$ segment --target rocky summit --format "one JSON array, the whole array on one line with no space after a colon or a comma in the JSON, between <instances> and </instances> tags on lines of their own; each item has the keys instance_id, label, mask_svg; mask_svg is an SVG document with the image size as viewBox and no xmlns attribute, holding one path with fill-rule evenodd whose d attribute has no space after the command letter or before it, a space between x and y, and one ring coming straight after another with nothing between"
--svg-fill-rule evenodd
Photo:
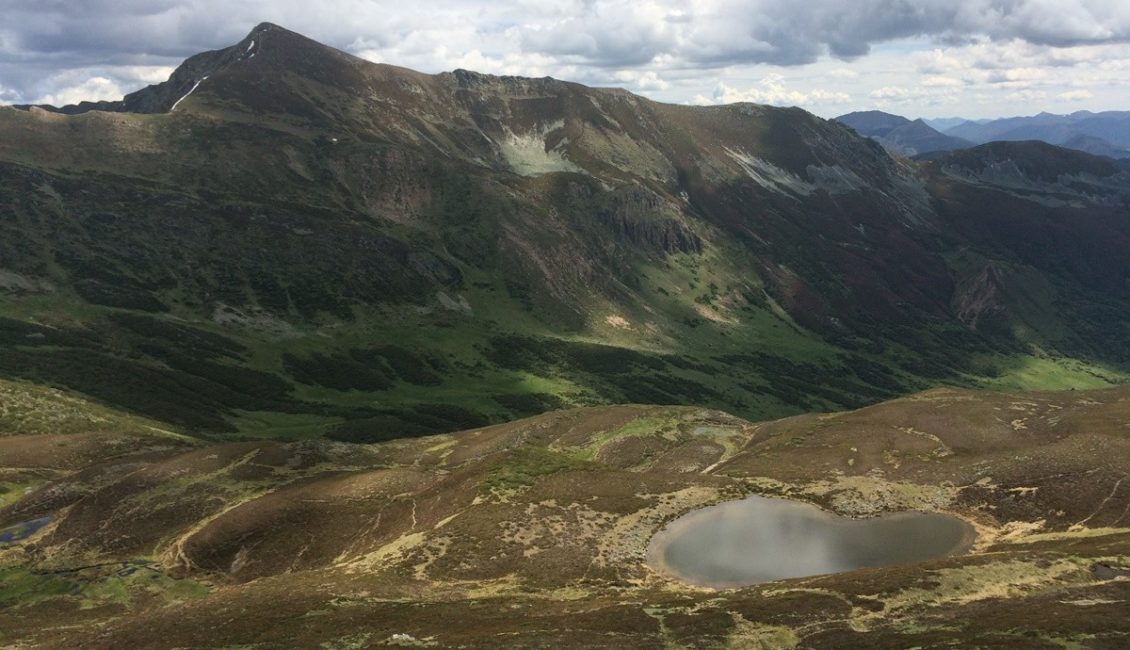
<instances>
[{"instance_id":1,"label":"rocky summit","mask_svg":"<svg viewBox=\"0 0 1130 650\"><path fill-rule=\"evenodd\" d=\"M919 123L881 123L879 136L793 109L747 104L701 107L658 103L622 90L461 70L433 75L361 60L266 22L231 47L190 57L166 80L116 101L0 109L0 643L16 648L565 647L1121 647L1129 636L1130 560L1128 413L1130 357L1130 165L1036 141L963 143ZM961 555L718 591L685 584L647 560L648 540L667 523L694 509L751 494L802 500L853 518L910 510L950 513L977 531ZM901 146L944 145L913 161L864 136Z\"/></svg>"}]
</instances>

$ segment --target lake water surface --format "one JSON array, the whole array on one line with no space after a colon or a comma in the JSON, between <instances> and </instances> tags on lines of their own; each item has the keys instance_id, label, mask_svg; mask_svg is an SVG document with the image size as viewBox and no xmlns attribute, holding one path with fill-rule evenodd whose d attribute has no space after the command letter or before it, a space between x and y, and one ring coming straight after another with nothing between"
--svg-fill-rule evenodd
<instances>
[{"instance_id":1,"label":"lake water surface","mask_svg":"<svg viewBox=\"0 0 1130 650\"><path fill-rule=\"evenodd\" d=\"M961 519L943 514L910 512L857 520L840 517L809 504L751 495L743 500L724 503L694 511L672 522L652 539L648 553L650 564L684 581L701 586L720 588L743 586L778 580L922 561L967 550L975 535L972 527Z\"/></svg>"},{"instance_id":2,"label":"lake water surface","mask_svg":"<svg viewBox=\"0 0 1130 650\"><path fill-rule=\"evenodd\" d=\"M50 515L31 520L0 529L0 546L21 541L31 536L51 522L52 517Z\"/></svg>"}]
</instances>

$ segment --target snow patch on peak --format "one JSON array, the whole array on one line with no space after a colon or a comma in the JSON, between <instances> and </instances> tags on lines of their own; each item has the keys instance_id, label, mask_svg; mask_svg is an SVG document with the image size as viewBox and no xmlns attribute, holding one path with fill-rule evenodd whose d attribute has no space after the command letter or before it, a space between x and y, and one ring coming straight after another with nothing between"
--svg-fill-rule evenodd
<instances>
[{"instance_id":1,"label":"snow patch on peak","mask_svg":"<svg viewBox=\"0 0 1130 650\"><path fill-rule=\"evenodd\" d=\"M254 38L251 38L248 44L240 56L241 60L249 60L255 57L257 53L256 45L258 41Z\"/></svg>"},{"instance_id":2,"label":"snow patch on peak","mask_svg":"<svg viewBox=\"0 0 1130 650\"><path fill-rule=\"evenodd\" d=\"M193 93L208 76L203 76L200 80L196 81L192 88L183 96L174 103L169 110L170 113L174 111L181 102Z\"/></svg>"}]
</instances>

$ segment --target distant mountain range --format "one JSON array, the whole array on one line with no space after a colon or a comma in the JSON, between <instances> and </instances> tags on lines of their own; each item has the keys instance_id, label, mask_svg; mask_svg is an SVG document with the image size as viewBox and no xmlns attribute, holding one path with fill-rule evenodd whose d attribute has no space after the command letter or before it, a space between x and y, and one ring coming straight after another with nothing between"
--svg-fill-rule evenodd
<instances>
[{"instance_id":1,"label":"distant mountain range","mask_svg":"<svg viewBox=\"0 0 1130 650\"><path fill-rule=\"evenodd\" d=\"M933 128L943 133L954 127L970 122L980 124L984 124L993 121L988 119L976 120L971 120L959 117L951 117L947 118L923 118L924 122Z\"/></svg>"},{"instance_id":2,"label":"distant mountain range","mask_svg":"<svg viewBox=\"0 0 1130 650\"><path fill-rule=\"evenodd\" d=\"M1057 115L1045 113L1029 117L1004 118L983 123L969 121L944 131L948 135L961 138L980 144L992 141L1008 141L1037 140L1098 155L1120 158L1130 157L1130 111L1114 111L1098 113L1082 111L1067 115Z\"/></svg>"},{"instance_id":3,"label":"distant mountain range","mask_svg":"<svg viewBox=\"0 0 1130 650\"><path fill-rule=\"evenodd\" d=\"M850 127L860 134L878 141L890 152L904 156L912 156L960 149L996 141L1018 141L1035 140L1110 158L1130 158L1130 111L1096 113L1082 111L1067 115L1044 113L1035 116L1006 118L991 120L967 120L960 118L944 118L912 121L904 117L879 111L852 112L834 119Z\"/></svg>"},{"instance_id":4,"label":"distant mountain range","mask_svg":"<svg viewBox=\"0 0 1130 650\"><path fill-rule=\"evenodd\" d=\"M859 134L876 140L885 148L895 154L909 157L920 154L969 148L975 144L971 141L946 135L920 119L912 121L904 117L879 111L852 112L834 119L852 128Z\"/></svg>"}]
</instances>

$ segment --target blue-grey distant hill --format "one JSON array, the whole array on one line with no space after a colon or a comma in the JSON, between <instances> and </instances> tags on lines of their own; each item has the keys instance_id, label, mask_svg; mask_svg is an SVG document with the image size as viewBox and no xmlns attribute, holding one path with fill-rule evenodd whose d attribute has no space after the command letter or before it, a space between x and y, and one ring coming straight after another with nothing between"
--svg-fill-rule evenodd
<instances>
[{"instance_id":1,"label":"blue-grey distant hill","mask_svg":"<svg viewBox=\"0 0 1130 650\"><path fill-rule=\"evenodd\" d=\"M945 131L946 135L962 138L978 144L994 141L1012 141L1037 140L1094 154L1117 158L1130 158L1130 111L1113 111L1097 113L1082 111L1067 115L1041 113L1035 116L1007 118L981 123L971 121L953 127Z\"/></svg>"},{"instance_id":2,"label":"blue-grey distant hill","mask_svg":"<svg viewBox=\"0 0 1130 650\"><path fill-rule=\"evenodd\" d=\"M879 111L852 112L834 119L852 128L859 134L877 141L887 150L898 155L912 156L935 152L956 150L973 146L973 142L941 133L920 119L912 121L904 117Z\"/></svg>"},{"instance_id":3,"label":"blue-grey distant hill","mask_svg":"<svg viewBox=\"0 0 1130 650\"><path fill-rule=\"evenodd\" d=\"M950 129L968 122L979 123L986 123L992 120L971 120L959 117L950 117L946 118L923 118L923 121L933 128L945 134Z\"/></svg>"}]
</instances>

